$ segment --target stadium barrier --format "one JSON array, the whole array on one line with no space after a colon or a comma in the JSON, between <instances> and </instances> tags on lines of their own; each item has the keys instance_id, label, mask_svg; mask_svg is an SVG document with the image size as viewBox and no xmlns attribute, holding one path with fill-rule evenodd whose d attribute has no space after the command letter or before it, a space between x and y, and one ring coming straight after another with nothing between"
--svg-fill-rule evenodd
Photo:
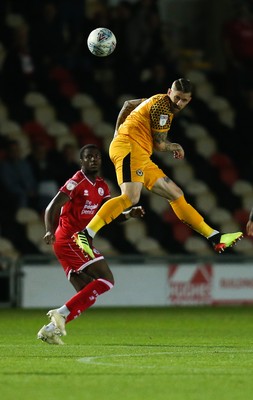
<instances>
[{"instance_id":1,"label":"stadium barrier","mask_svg":"<svg viewBox=\"0 0 253 400\"><path fill-rule=\"evenodd\" d=\"M253 304L253 262L252 258L237 256L214 255L214 257L178 256L171 256L167 258L135 257L121 257L107 258L115 278L115 287L109 292L98 298L95 307L154 306L180 306L205 305L209 306L218 305L240 305ZM25 257L19 266L20 270L18 276L19 281L18 306L24 308L50 308L60 306L75 293L72 287L67 280L62 269L55 259L29 258Z\"/></svg>"},{"instance_id":2,"label":"stadium barrier","mask_svg":"<svg viewBox=\"0 0 253 400\"><path fill-rule=\"evenodd\" d=\"M7 257L0 256L0 308L15 307L18 305L18 288L17 286L19 281L18 274L19 269L18 267L18 263Z\"/></svg>"}]
</instances>

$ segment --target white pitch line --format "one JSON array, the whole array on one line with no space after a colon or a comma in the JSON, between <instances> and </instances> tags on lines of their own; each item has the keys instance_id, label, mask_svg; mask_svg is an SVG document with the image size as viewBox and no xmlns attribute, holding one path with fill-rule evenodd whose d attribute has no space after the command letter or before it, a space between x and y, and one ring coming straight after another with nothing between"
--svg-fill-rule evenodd
<instances>
[{"instance_id":1,"label":"white pitch line","mask_svg":"<svg viewBox=\"0 0 253 400\"><path fill-rule=\"evenodd\" d=\"M129 354L111 354L99 356L93 356L85 357L77 359L77 361L87 364L108 366L123 367L129 367L129 365L124 364L120 364L116 362L101 361L101 360L111 358L125 358L142 357L174 355L189 355L209 353L217 354L242 353L253 353L253 349L227 349L222 350L218 349L214 350L209 349L197 350L190 350L185 351L179 351L159 352L151 353ZM152 368L173 369L176 367L173 365L159 365L131 365L131 367L138 368L143 368L147 369L147 368L151 369ZM204 372L204 368L194 368L194 371L192 369L188 369L192 372L198 372L200 371ZM213 371L213 369L206 369L206 371ZM240 367L239 371L242 372L242 370ZM233 369L234 372L237 369Z\"/></svg>"},{"instance_id":2,"label":"white pitch line","mask_svg":"<svg viewBox=\"0 0 253 400\"><path fill-rule=\"evenodd\" d=\"M160 352L159 353L155 353L149 354L151 353L133 354L115 354L99 356L97 356L85 357L77 360L81 362L89 364L101 365L112 366L119 366L124 367L127 365L123 364L113 363L105 361L106 362L100 361L96 361L100 359L127 357L131 357L129 358L136 357L144 357L152 355L173 354L172 352L166 352L168 353ZM157 366L153 365L147 365L143 366L137 366L140 368L154 368Z\"/></svg>"}]
</instances>

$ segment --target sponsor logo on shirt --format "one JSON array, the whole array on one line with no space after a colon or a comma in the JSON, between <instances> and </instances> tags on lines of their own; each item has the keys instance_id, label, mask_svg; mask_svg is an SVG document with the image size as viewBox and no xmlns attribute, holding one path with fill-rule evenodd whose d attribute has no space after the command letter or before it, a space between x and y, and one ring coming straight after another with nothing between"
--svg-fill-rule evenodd
<instances>
[{"instance_id":1,"label":"sponsor logo on shirt","mask_svg":"<svg viewBox=\"0 0 253 400\"><path fill-rule=\"evenodd\" d=\"M160 115L159 124L161 126L167 125L165 124L167 123L169 116L167 115Z\"/></svg>"},{"instance_id":2,"label":"sponsor logo on shirt","mask_svg":"<svg viewBox=\"0 0 253 400\"><path fill-rule=\"evenodd\" d=\"M84 196L88 196L89 195L89 191L86 189L85 189L83 194Z\"/></svg>"},{"instance_id":3,"label":"sponsor logo on shirt","mask_svg":"<svg viewBox=\"0 0 253 400\"><path fill-rule=\"evenodd\" d=\"M98 207L98 204L97 203L95 204L88 200L86 200L86 201L83 208L81 212L81 214L91 215L95 214L96 211Z\"/></svg>"},{"instance_id":4,"label":"sponsor logo on shirt","mask_svg":"<svg viewBox=\"0 0 253 400\"><path fill-rule=\"evenodd\" d=\"M71 191L77 186L77 182L76 182L72 180L71 180L67 183L66 188L67 190Z\"/></svg>"}]
</instances>

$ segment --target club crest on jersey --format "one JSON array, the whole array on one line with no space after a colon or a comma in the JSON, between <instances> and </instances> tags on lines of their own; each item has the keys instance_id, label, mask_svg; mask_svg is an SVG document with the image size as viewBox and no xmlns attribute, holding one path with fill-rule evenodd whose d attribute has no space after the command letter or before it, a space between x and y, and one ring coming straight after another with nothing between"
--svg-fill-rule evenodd
<instances>
[{"instance_id":1,"label":"club crest on jersey","mask_svg":"<svg viewBox=\"0 0 253 400\"><path fill-rule=\"evenodd\" d=\"M165 124L167 123L169 116L167 115L160 115L159 124L161 126L167 125Z\"/></svg>"},{"instance_id":2,"label":"club crest on jersey","mask_svg":"<svg viewBox=\"0 0 253 400\"><path fill-rule=\"evenodd\" d=\"M71 191L77 186L77 182L76 182L72 180L71 180L67 183L66 188L67 190Z\"/></svg>"},{"instance_id":3,"label":"club crest on jersey","mask_svg":"<svg viewBox=\"0 0 253 400\"><path fill-rule=\"evenodd\" d=\"M137 169L139 170L136 170L136 174L139 176L143 176L143 171L141 169Z\"/></svg>"},{"instance_id":4,"label":"club crest on jersey","mask_svg":"<svg viewBox=\"0 0 253 400\"><path fill-rule=\"evenodd\" d=\"M98 194L101 196L105 195L104 194L104 189L101 187L99 187L98 190Z\"/></svg>"}]
</instances>

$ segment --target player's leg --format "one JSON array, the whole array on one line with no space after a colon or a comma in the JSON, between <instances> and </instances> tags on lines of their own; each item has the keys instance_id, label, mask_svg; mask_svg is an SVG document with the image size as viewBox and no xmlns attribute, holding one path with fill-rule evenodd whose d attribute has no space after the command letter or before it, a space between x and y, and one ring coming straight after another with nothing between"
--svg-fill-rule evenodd
<instances>
[{"instance_id":1,"label":"player's leg","mask_svg":"<svg viewBox=\"0 0 253 400\"><path fill-rule=\"evenodd\" d=\"M79 247L93 258L94 255L91 248L92 244L92 240L96 234L102 227L116 219L124 210L138 203L144 180L143 173L141 166L143 161L140 155L138 144L132 144L128 141L114 139L110 147L110 156L114 164L118 183L121 189L121 195L108 200L98 211L86 227L85 231L78 232L73 235L73 239Z\"/></svg>"},{"instance_id":2,"label":"player's leg","mask_svg":"<svg viewBox=\"0 0 253 400\"><path fill-rule=\"evenodd\" d=\"M54 250L57 257L63 268L68 279L72 284L77 292L82 289L88 284L94 280L94 278L82 271L82 274L77 272L86 265L90 260L90 258L82 253L78 246L71 242L60 242L56 241L54 245ZM51 322L40 329L37 335L37 338L49 344L64 344L60 337L61 336L66 334L65 327L66 317L60 313L56 310L50 310L48 313ZM97 258L103 258L97 251L96 254Z\"/></svg>"},{"instance_id":3,"label":"player's leg","mask_svg":"<svg viewBox=\"0 0 253 400\"><path fill-rule=\"evenodd\" d=\"M109 290L113 287L114 283L113 275L108 265L98 250L92 247L96 258L93 260L88 254L84 254L76 244L67 242L64 246L56 242L54 248L56 254L64 269L66 275L71 283L78 292L60 307L49 311L48 315L52 322L60 332L61 335L66 335L66 331L65 324L69 322L80 315L81 313L94 304L98 296Z\"/></svg>"},{"instance_id":4,"label":"player's leg","mask_svg":"<svg viewBox=\"0 0 253 400\"><path fill-rule=\"evenodd\" d=\"M51 320L51 324L53 324L57 329L57 334L62 336L66 336L66 331L65 326L67 317L70 313L69 309L64 305L58 309L54 309L49 311L47 314ZM70 272L69 279L70 282L78 293L80 291L95 279L88 275L87 275L85 271L73 271L73 270ZM48 324L48 327L50 327L50 324ZM53 330L53 325L52 328Z\"/></svg>"},{"instance_id":5,"label":"player's leg","mask_svg":"<svg viewBox=\"0 0 253 400\"><path fill-rule=\"evenodd\" d=\"M243 236L242 232L229 233L223 234L206 223L202 215L192 206L186 201L182 189L177 186L171 179L164 175L163 171L157 167L153 162L145 171L146 182L145 180L145 186L154 193L168 200L171 207L179 219L200 234L208 239L212 244L215 251L220 252L224 251L227 247L231 247L238 240Z\"/></svg>"},{"instance_id":6,"label":"player's leg","mask_svg":"<svg viewBox=\"0 0 253 400\"><path fill-rule=\"evenodd\" d=\"M49 324L43 326L40 330L37 335L38 339L46 342L49 344L54 344L61 345L65 343L61 340L59 336L66 335L65 325L66 321L66 317L60 313L56 310L50 310L47 314L51 321ZM77 292L81 290L87 285L93 281L94 279L84 271L77 272L71 271L69 280Z\"/></svg>"},{"instance_id":7,"label":"player's leg","mask_svg":"<svg viewBox=\"0 0 253 400\"><path fill-rule=\"evenodd\" d=\"M93 280L99 279L100 278L106 280L110 282L114 285L114 278L113 274L106 261L103 258L103 260L90 264L85 268L84 273L88 276Z\"/></svg>"},{"instance_id":8,"label":"player's leg","mask_svg":"<svg viewBox=\"0 0 253 400\"><path fill-rule=\"evenodd\" d=\"M78 292L84 288L85 286L93 281L93 278L86 273L84 269L84 272L83 270L81 271L71 271L70 275L69 280L73 287L75 288L76 292Z\"/></svg>"},{"instance_id":9,"label":"player's leg","mask_svg":"<svg viewBox=\"0 0 253 400\"><path fill-rule=\"evenodd\" d=\"M120 196L112 198L103 204L103 205L84 230L76 233L72 236L75 243L86 253L92 258L95 258L94 254L92 250L92 240L96 234L102 227L111 222L119 216L122 212L128 208L133 205L133 204L129 197L126 193L122 192ZM134 183L129 183L129 185L134 185Z\"/></svg>"},{"instance_id":10,"label":"player's leg","mask_svg":"<svg viewBox=\"0 0 253 400\"><path fill-rule=\"evenodd\" d=\"M84 271L72 272L71 274L70 281L73 285L75 287L81 286L82 279L84 279L83 287L61 307L57 309L48 311L48 314L51 320L61 332L61 335L66 335L65 324L71 321L95 303L98 296L113 288L114 284L114 280L113 275L106 262L103 258L97 261L95 259ZM88 275L90 282L86 284Z\"/></svg>"}]
</instances>

